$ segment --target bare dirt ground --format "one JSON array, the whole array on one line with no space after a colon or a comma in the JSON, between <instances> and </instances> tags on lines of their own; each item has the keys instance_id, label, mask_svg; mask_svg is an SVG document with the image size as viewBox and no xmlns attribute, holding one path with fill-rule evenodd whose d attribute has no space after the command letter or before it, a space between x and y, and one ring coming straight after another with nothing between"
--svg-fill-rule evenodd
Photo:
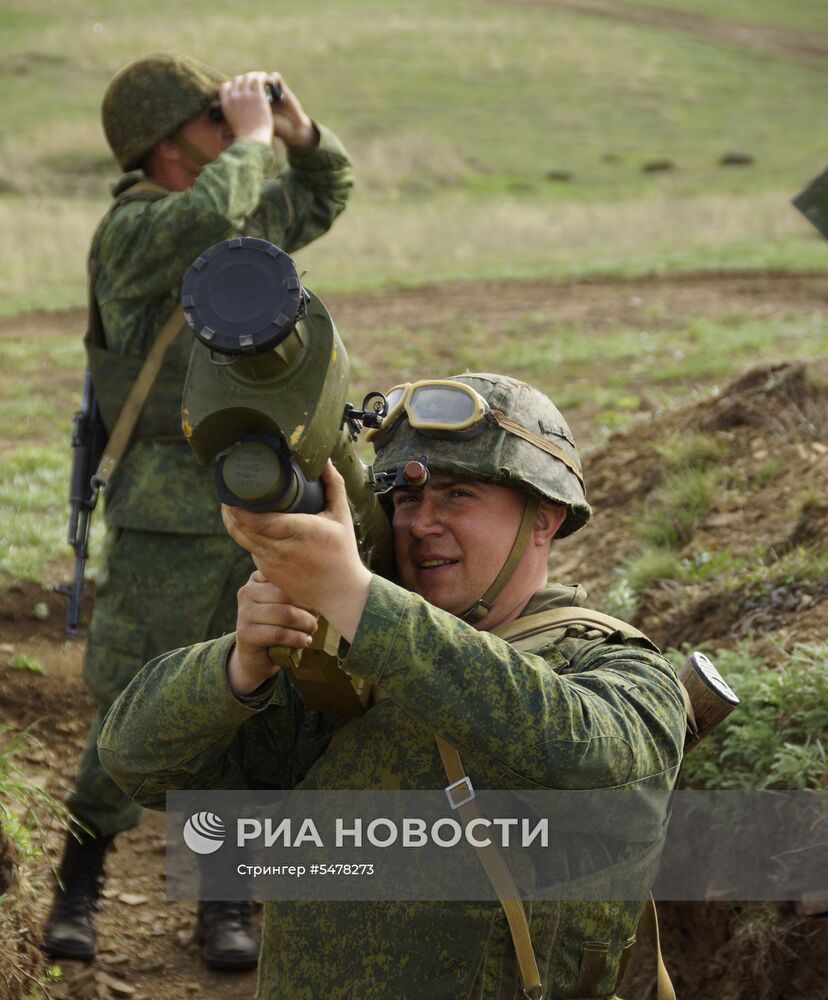
<instances>
[{"instance_id":1,"label":"bare dirt ground","mask_svg":"<svg viewBox=\"0 0 828 1000\"><path fill-rule=\"evenodd\" d=\"M642 332L680 330L693 317L722 322L735 315L749 320L768 321L828 310L828 274L767 271L692 274L622 280L594 279L471 282L382 291L322 295L349 350L353 383L360 390L391 386L400 380L399 345L407 339L414 345L427 334L429 372L457 368L455 347L458 327L473 325L486 344L513 339L512 329L517 318L531 317L531 330L542 338L550 327L586 327L597 337L615 330L634 329ZM45 328L77 340L85 326L85 310L77 309L58 313L0 317L0 339L35 336ZM594 438L596 406L589 398L567 409L567 418L582 449ZM75 373L54 373L45 368L36 376L40 392L64 392L69 379L73 393L78 392ZM614 363L604 364L598 350L593 363L575 381L587 386L599 384L602 372L615 373ZM26 440L19 433L12 439L5 439L0 430L0 448L17 447ZM384 352L381 334L394 330L393 350ZM633 376L626 388L633 394L641 388Z\"/></svg>"},{"instance_id":2,"label":"bare dirt ground","mask_svg":"<svg viewBox=\"0 0 828 1000\"><path fill-rule=\"evenodd\" d=\"M825 367L787 365L739 379L710 400L658 415L611 439L591 454L588 477L598 514L593 529L561 544L557 558L561 579L578 575L600 600L603 566L619 564L630 544L632 519L657 488L662 473L654 445L676 431L723 436L738 488L719 498L689 546L747 552L762 532L781 550L799 545L824 550L828 542L826 437L828 413ZM718 318L736 312L762 319L828 308L828 277L753 273L626 281L490 283L326 297L347 342L353 329L368 334L391 325L403 331L443 330L448 345L454 325L472 319L488 335L499 336L519 312L590 327L599 357L601 333L621 326L660 327L692 316ZM100 958L92 968L64 965L66 982L50 989L50 996L175 1000L192 995L232 1000L254 996L256 974L220 975L205 968L190 940L193 906L164 900L164 830L160 814L147 814L138 828L120 837L108 861L109 878L100 921ZM41 744L24 758L34 777L56 793L70 782L94 707L80 680L84 636L69 645L63 635L64 598L33 584L0 580L0 722L22 729L30 726ZM757 998L764 1000L817 1000L828 997L828 917L811 917L792 924L770 954L730 937L731 908L722 904L663 907L665 955L686 1000ZM637 623L664 644L754 636L758 648L771 639L785 643L823 640L828 617L828 586L818 581L777 590L757 605L750 594L730 594L725 603L715 580L695 588L656 587L648 594ZM36 972L32 952L48 903L48 890L43 887L33 908L6 916L7 986L0 980L0 1000L27 996L28 988L14 992L13 980ZM35 336L46 326L76 337L83 324L80 312L45 318L37 316L0 320L0 337ZM650 997L651 977L646 960L621 993L632 1000ZM589 439L594 409L587 401L571 414L576 434ZM46 667L44 676L12 669L10 660L19 652L31 653ZM776 473L760 483L753 474L770 453L782 457ZM21 873L29 883L48 882L48 870L43 863ZM812 499L808 517L789 517L806 494ZM39 601L47 604L49 616L34 612Z\"/></svg>"}]
</instances>

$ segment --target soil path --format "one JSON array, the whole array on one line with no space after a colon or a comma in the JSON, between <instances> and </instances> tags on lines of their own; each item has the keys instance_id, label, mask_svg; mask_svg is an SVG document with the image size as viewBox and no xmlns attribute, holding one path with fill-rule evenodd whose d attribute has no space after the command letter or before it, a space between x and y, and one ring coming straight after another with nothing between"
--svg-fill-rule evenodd
<instances>
[{"instance_id":1,"label":"soil path","mask_svg":"<svg viewBox=\"0 0 828 1000\"><path fill-rule=\"evenodd\" d=\"M702 272L677 275L628 278L544 279L522 281L459 282L448 285L430 285L365 292L324 293L324 302L347 338L348 329L370 331L400 328L412 330L437 329L467 318L488 329L512 322L516 315L533 314L552 317L559 324L588 325L597 331L643 323L650 326L656 317L662 327L692 314L714 319L724 313L738 311L757 316L777 316L792 309L801 312L828 305L828 274L822 272L753 271ZM0 337L32 337L44 329L76 336L85 324L85 309L80 308L51 313L32 312L19 316L0 316Z\"/></svg>"},{"instance_id":2,"label":"soil path","mask_svg":"<svg viewBox=\"0 0 828 1000\"><path fill-rule=\"evenodd\" d=\"M828 272L737 271L619 279L608 278L475 282L353 293L323 293L324 299L349 350L355 393L400 382L399 351L384 351L385 337L402 344L409 333L412 346L425 334L429 341L428 370L457 369L456 348L458 328L473 328L484 342L513 341L516 320L540 333L555 328L584 328L596 336L622 329L656 332L683 328L693 317L721 322L734 315L761 321L825 312L828 307ZM44 332L78 339L85 325L85 309L74 309L56 313L34 313L13 317L0 317L0 339L34 338ZM46 366L33 377L39 392L56 400L66 397L67 414L77 405L78 377L75 372L50 371ZM567 418L581 447L588 447L594 435L596 405L590 392L580 404L567 406ZM594 385L616 373L614 362L603 363L598 349L593 363L578 381ZM19 447L24 437L5 438L0 428L0 451ZM628 390L636 393L640 388L632 378Z\"/></svg>"},{"instance_id":3,"label":"soil path","mask_svg":"<svg viewBox=\"0 0 828 1000\"><path fill-rule=\"evenodd\" d=\"M647 3L628 2L624 0L564 0L550 4L541 0L512 0L519 3L550 6L576 13L628 23L682 32L711 41L724 43L753 51L775 54L795 61L801 65L804 59L810 68L828 69L828 33L767 24L742 21Z\"/></svg>"}]
</instances>

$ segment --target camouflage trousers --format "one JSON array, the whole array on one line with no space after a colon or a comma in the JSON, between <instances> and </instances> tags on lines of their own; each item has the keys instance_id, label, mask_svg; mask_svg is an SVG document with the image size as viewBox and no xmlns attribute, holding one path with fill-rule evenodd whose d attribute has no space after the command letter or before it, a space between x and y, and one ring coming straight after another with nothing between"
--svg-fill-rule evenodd
<instances>
[{"instance_id":1,"label":"camouflage trousers","mask_svg":"<svg viewBox=\"0 0 828 1000\"><path fill-rule=\"evenodd\" d=\"M245 583L254 568L250 556L226 535L179 535L111 528L106 539L105 565L98 582L85 659L84 679L101 707L91 726L67 806L79 820L97 829L103 836L117 833L137 825L142 810L113 781L100 764L96 746L99 729L110 705L145 663L164 652L213 638L235 629L237 589Z\"/></svg>"}]
</instances>

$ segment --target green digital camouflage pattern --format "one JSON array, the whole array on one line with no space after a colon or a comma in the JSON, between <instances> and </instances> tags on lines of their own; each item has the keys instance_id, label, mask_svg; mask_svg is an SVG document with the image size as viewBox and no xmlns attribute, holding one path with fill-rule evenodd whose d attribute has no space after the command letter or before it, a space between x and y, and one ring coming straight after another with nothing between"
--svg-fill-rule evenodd
<instances>
[{"instance_id":1,"label":"green digital camouflage pattern","mask_svg":"<svg viewBox=\"0 0 828 1000\"><path fill-rule=\"evenodd\" d=\"M376 472L396 470L426 453L431 470L497 483L567 505L568 515L556 534L558 538L569 535L587 523L592 515L582 482L563 461L492 422L478 436L468 439L447 436L443 438L431 437L411 427L403 417L392 434L377 447ZM469 373L447 379L471 386L487 401L492 411L504 415L558 448L580 468L580 458L571 431L559 410L543 393L528 384L503 375L487 373Z\"/></svg>"},{"instance_id":2,"label":"green digital camouflage pattern","mask_svg":"<svg viewBox=\"0 0 828 1000\"><path fill-rule=\"evenodd\" d=\"M194 536L109 529L104 569L97 581L95 607L88 640L83 679L101 707L93 723L78 768L74 788L67 803L73 814L106 836L129 828L137 824L141 811L100 766L96 746L98 730L107 709L147 660L167 651L235 630L236 594L253 570L252 559L227 536Z\"/></svg>"},{"instance_id":3,"label":"green digital camouflage pattern","mask_svg":"<svg viewBox=\"0 0 828 1000\"><path fill-rule=\"evenodd\" d=\"M271 177L275 164L273 152L260 143L240 140L204 168L191 189L156 200L135 199L120 206L104 222L97 239L94 293L105 331L106 346L112 354L143 360L157 333L177 303L184 274L201 252L216 243L241 233L268 239L290 253L325 233L345 205L352 183L352 169L344 148L330 131L320 126L320 144L314 149L289 151L290 166L277 180ZM107 490L105 516L109 525L140 530L223 534L210 468L199 467L181 433L136 442L126 456ZM193 337L187 328L172 347L166 368L172 392L176 372L180 379L179 402ZM138 178L122 180L119 190ZM123 399L129 386L118 386ZM107 396L106 385L95 390Z\"/></svg>"},{"instance_id":4,"label":"green digital camouflage pattern","mask_svg":"<svg viewBox=\"0 0 828 1000\"><path fill-rule=\"evenodd\" d=\"M219 85L227 79L226 75L189 57L167 53L154 53L134 61L118 72L109 84L102 103L102 121L107 140L121 168L125 170L134 169L155 145L205 109L216 98Z\"/></svg>"},{"instance_id":5,"label":"green digital camouflage pattern","mask_svg":"<svg viewBox=\"0 0 828 1000\"><path fill-rule=\"evenodd\" d=\"M475 789L596 788L641 784L670 789L676 780L685 730L684 706L674 670L643 638L622 631L607 639L580 628L554 630L512 646L469 625L389 582L374 577L365 611L343 665L351 672L379 684L388 694L329 749L328 742L341 720L305 711L285 672L249 698L234 698L227 685L224 668L234 637L170 653L149 664L111 708L98 743L102 762L127 792L148 807L163 808L166 790L192 788L439 789L447 783L434 738L435 730L458 748ZM515 1000L522 995L511 940L502 910L497 903L289 903L269 902L265 907L259 990L260 998L453 998ZM612 998L638 922L639 903L534 903L528 908L533 942L548 997ZM584 601L581 588L548 587L529 602L525 614ZM604 947L607 957L595 970L583 956Z\"/></svg>"},{"instance_id":6,"label":"green digital camouflage pattern","mask_svg":"<svg viewBox=\"0 0 828 1000\"><path fill-rule=\"evenodd\" d=\"M251 558L226 536L220 517L212 467L199 467L180 430L180 402L192 338L187 328L170 348L155 400L105 494L104 515L109 528L103 580L99 580L86 654L85 679L104 710L146 661L164 651L223 634L235 626L236 592L253 570ZM274 153L258 142L238 141L202 170L192 189L152 200L139 197L118 206L104 220L93 243L94 297L102 322L109 367L94 366L93 371L107 374L105 385L96 377L95 392L116 414L157 332L176 304L184 273L199 253L225 238L244 233L265 237L292 251L325 233L344 206L353 181L350 160L336 136L320 125L320 143L315 149L289 151L289 167L276 178ZM139 810L104 773L95 754L96 722L83 753L69 805L78 816L104 833L114 833L137 823ZM128 189L140 176L131 174L116 185L116 193ZM158 412L158 404L168 399L171 413Z\"/></svg>"}]
</instances>

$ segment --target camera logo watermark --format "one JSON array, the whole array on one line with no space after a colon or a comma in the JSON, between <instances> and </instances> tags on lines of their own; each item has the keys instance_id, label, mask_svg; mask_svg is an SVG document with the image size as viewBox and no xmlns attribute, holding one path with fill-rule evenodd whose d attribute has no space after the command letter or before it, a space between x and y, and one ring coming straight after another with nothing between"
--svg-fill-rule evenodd
<instances>
[{"instance_id":1,"label":"camera logo watermark","mask_svg":"<svg viewBox=\"0 0 828 1000\"><path fill-rule=\"evenodd\" d=\"M225 824L217 814L209 812L198 812L189 817L183 827L183 839L188 848L195 853L203 855L211 854L220 849L225 840Z\"/></svg>"}]
</instances>

